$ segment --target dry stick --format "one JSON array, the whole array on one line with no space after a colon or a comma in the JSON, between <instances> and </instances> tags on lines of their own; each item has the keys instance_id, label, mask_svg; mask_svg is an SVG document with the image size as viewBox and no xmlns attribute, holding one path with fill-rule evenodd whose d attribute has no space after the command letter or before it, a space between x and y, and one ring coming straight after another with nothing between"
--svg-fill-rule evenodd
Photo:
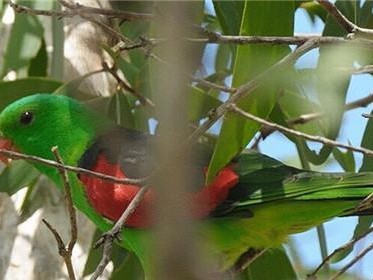
<instances>
[{"instance_id":1,"label":"dry stick","mask_svg":"<svg viewBox=\"0 0 373 280\"><path fill-rule=\"evenodd\" d=\"M373 228L371 228L365 232L361 235L351 240L342 246L333 251L332 253L325 258L322 262L312 273L307 275L307 279L314 279L316 274L318 273L325 264L329 263L330 260L337 254L351 247L356 243L365 237L369 234L373 232Z\"/></svg>"},{"instance_id":2,"label":"dry stick","mask_svg":"<svg viewBox=\"0 0 373 280\"><path fill-rule=\"evenodd\" d=\"M104 65L104 69L108 69L107 70L116 80L119 86L124 89L131 93L134 97L138 99L142 105L146 105L153 109L155 108L155 104L149 99L142 95L134 89L129 86L125 81L121 79L117 73L114 68L110 68L105 62Z\"/></svg>"},{"instance_id":3,"label":"dry stick","mask_svg":"<svg viewBox=\"0 0 373 280\"><path fill-rule=\"evenodd\" d=\"M111 18L117 18L129 21L143 20L144 21L152 20L154 17L154 15L150 14L137 13L117 10L108 9L91 7L85 6L78 4L74 4L76 5L70 4L75 8L63 11L47 10L34 9L12 2L14 1L9 1L10 6L18 13L23 13L31 15L51 16L55 16L59 18L69 17L70 18L78 15L78 11L85 14L96 14L103 15L107 16Z\"/></svg>"},{"instance_id":4,"label":"dry stick","mask_svg":"<svg viewBox=\"0 0 373 280\"><path fill-rule=\"evenodd\" d=\"M109 263L112 249L113 243L115 239L119 239L119 235L123 226L132 213L133 213L145 194L148 189L148 186L143 186L137 193L121 216L119 220L115 224L113 228L102 235L100 239L99 239L93 247L97 248L103 244L103 253L102 258L99 264L90 279L93 280L97 279L103 272L108 263Z\"/></svg>"},{"instance_id":5,"label":"dry stick","mask_svg":"<svg viewBox=\"0 0 373 280\"><path fill-rule=\"evenodd\" d=\"M138 20L152 20L155 16L151 14L136 13L109 9L90 7L84 6L78 3L72 4L64 0L59 0L60 3L68 9L64 11L42 10L31 8L9 1L11 7L18 13L22 13L34 15L51 16L55 16L60 18L67 17L73 17L78 15L82 17L102 26L103 24L96 21L91 17L88 19L87 16L100 14L115 18L121 18L129 21ZM349 40L340 37L326 36L289 36L284 37L280 36L244 36L222 35L216 32L210 31L204 31L203 34L208 38L188 38L189 41L207 43L230 44L270 44L277 45L281 44L294 45L301 45L311 39L317 39L320 44L334 44L343 43ZM373 30L358 27L343 16L335 6L331 3L327 1L319 1L319 3L341 22L342 26L349 32L368 34L373 34ZM134 44L132 41L130 49L138 47L141 48L145 46L146 42ZM364 41L357 40L357 43L372 45L373 43L368 40ZM123 40L123 36L116 32L115 36L118 37L123 41L129 43L128 39ZM112 29L106 26L106 30L113 34ZM154 41L156 39L147 39L148 43ZM342 16L338 17L338 12Z\"/></svg>"},{"instance_id":6,"label":"dry stick","mask_svg":"<svg viewBox=\"0 0 373 280\"><path fill-rule=\"evenodd\" d=\"M191 76L191 79L195 82L199 83L204 86L221 91L229 93L235 93L237 89L232 87L229 87L217 84L209 81L205 79L201 79L193 76Z\"/></svg>"},{"instance_id":7,"label":"dry stick","mask_svg":"<svg viewBox=\"0 0 373 280\"><path fill-rule=\"evenodd\" d=\"M323 116L325 114L322 112L316 112L314 113L304 114L294 119L292 119L287 122L289 125L304 124L314 120ZM373 102L373 93L372 93L367 96L352 102L346 104L344 109L347 111L355 109L361 107L365 107Z\"/></svg>"},{"instance_id":8,"label":"dry stick","mask_svg":"<svg viewBox=\"0 0 373 280\"><path fill-rule=\"evenodd\" d=\"M68 3L70 2L62 1L64 2L64 6L70 5L69 9L78 10L82 13L101 15L107 16L110 18L117 18L128 21L137 21L135 20L149 21L154 19L154 15L152 14L140 13L117 10L103 8L91 7L85 6L77 2L74 4Z\"/></svg>"},{"instance_id":9,"label":"dry stick","mask_svg":"<svg viewBox=\"0 0 373 280\"><path fill-rule=\"evenodd\" d=\"M355 67L341 67L335 69L338 71L342 71L340 72L348 74L352 75L367 74L373 74L373 65L363 65L365 66Z\"/></svg>"},{"instance_id":10,"label":"dry stick","mask_svg":"<svg viewBox=\"0 0 373 280\"><path fill-rule=\"evenodd\" d=\"M267 251L267 248L261 249L257 249L250 248L248 251L241 255L239 259L234 265L234 267L227 273L232 277L233 277L241 273L253 262Z\"/></svg>"},{"instance_id":11,"label":"dry stick","mask_svg":"<svg viewBox=\"0 0 373 280\"><path fill-rule=\"evenodd\" d=\"M352 33L358 36L366 37L368 38L372 38L373 36L373 31L372 29L362 28L358 26L349 20L340 11L334 4L326 0L317 0L317 1L330 15L334 17L334 18L341 27L345 29L348 33Z\"/></svg>"},{"instance_id":12,"label":"dry stick","mask_svg":"<svg viewBox=\"0 0 373 280\"><path fill-rule=\"evenodd\" d=\"M306 35L300 36L252 36L230 35L221 35L215 32L216 36L212 38L182 38L188 42L201 43L226 44L247 45L257 44L274 45L295 45L299 46L310 40L316 40L321 45L332 45L349 44L359 46L364 46L367 48L371 48L373 44L371 40L363 38L347 38L331 36ZM118 51L145 47L150 45L155 46L167 39L143 38L139 41L129 46L120 46L116 48L120 50Z\"/></svg>"},{"instance_id":13,"label":"dry stick","mask_svg":"<svg viewBox=\"0 0 373 280\"><path fill-rule=\"evenodd\" d=\"M58 232L47 220L43 219L42 220L42 221L47 227L51 232L55 238L58 246L58 251L59 255L63 258L68 272L69 278L70 280L74 280L76 279L73 266L71 259L72 251L70 251L66 248L64 243L61 237Z\"/></svg>"},{"instance_id":14,"label":"dry stick","mask_svg":"<svg viewBox=\"0 0 373 280\"><path fill-rule=\"evenodd\" d=\"M58 247L59 255L64 259L67 269L70 280L74 280L76 279L73 266L71 259L74 246L77 240L77 225L76 214L72 199L70 183L68 178L67 171L63 169L59 169L60 175L64 185L65 196L65 200L67 207L69 215L70 223L71 231L70 229L71 236L67 246L66 247L62 239L57 230L52 227L45 219L42 220L46 226L50 229L56 240ZM62 165L63 163L57 147L53 147L52 150L57 162Z\"/></svg>"},{"instance_id":15,"label":"dry stick","mask_svg":"<svg viewBox=\"0 0 373 280\"><path fill-rule=\"evenodd\" d=\"M299 137L312 141L322 143L322 144L336 147L340 147L345 149L362 153L366 155L373 156L373 151L365 148L360 147L356 147L335 141L324 137L311 135L282 126L268 121L244 111L238 107L234 104L231 104L227 107L230 111L238 114L248 119L271 128L271 129L280 131L280 132L293 135Z\"/></svg>"},{"instance_id":16,"label":"dry stick","mask_svg":"<svg viewBox=\"0 0 373 280\"><path fill-rule=\"evenodd\" d=\"M71 166L59 163L59 162L35 156L25 154L4 149L0 149L0 154L12 159L21 159L57 168L57 169L62 170L70 171L75 173L82 174L93 177L99 178L112 183L121 184L125 184L144 185L148 180L148 178L135 179L127 178L119 178L101 173L89 170L82 168Z\"/></svg>"},{"instance_id":17,"label":"dry stick","mask_svg":"<svg viewBox=\"0 0 373 280\"><path fill-rule=\"evenodd\" d=\"M366 66L362 66L352 70L351 71L352 74L372 74L373 72L373 65L364 65Z\"/></svg>"},{"instance_id":18,"label":"dry stick","mask_svg":"<svg viewBox=\"0 0 373 280\"><path fill-rule=\"evenodd\" d=\"M373 244L371 244L362 251L346 265L330 278L329 280L335 280L337 279L351 267L360 260L368 253L372 250L373 250Z\"/></svg>"},{"instance_id":19,"label":"dry stick","mask_svg":"<svg viewBox=\"0 0 373 280\"><path fill-rule=\"evenodd\" d=\"M71 238L68 244L67 249L67 250L72 252L72 250L76 242L77 238L77 227L76 212L73 204L70 183L69 178L66 170L62 169L59 169L60 174L64 184L65 197L65 201L67 206L68 211L70 220L71 232ZM57 148L56 146L52 148L52 151L55 157L57 162L63 166L63 162L58 150L58 146Z\"/></svg>"},{"instance_id":20,"label":"dry stick","mask_svg":"<svg viewBox=\"0 0 373 280\"><path fill-rule=\"evenodd\" d=\"M85 14L79 11L79 8L77 11L77 6L68 2L64 0L58 0L60 4L69 9L74 10L75 10L78 15L82 18L87 20L99 26L124 43L133 46L135 43L131 40L122 35L122 34L109 26L95 19L87 14ZM144 51L147 55L155 59L160 62L165 63L164 61L153 53L149 52L149 49L144 47L139 48Z\"/></svg>"},{"instance_id":21,"label":"dry stick","mask_svg":"<svg viewBox=\"0 0 373 280\"><path fill-rule=\"evenodd\" d=\"M45 10L35 9L25 6L12 2L14 1L9 1L9 5L13 8L16 13L22 13L30 15L52 16L56 16L58 18L72 17L76 15L70 11L67 10L63 11Z\"/></svg>"},{"instance_id":22,"label":"dry stick","mask_svg":"<svg viewBox=\"0 0 373 280\"><path fill-rule=\"evenodd\" d=\"M313 35L297 36L248 36L226 35L222 35L216 32L209 31L205 34L207 38L188 38L187 40L192 42L201 43L229 44L243 45L250 44L259 44L282 45L302 45L307 41L311 39L316 39L321 41L319 42L325 44L336 43L342 43L347 40L341 37L327 36L317 36Z\"/></svg>"}]
</instances>

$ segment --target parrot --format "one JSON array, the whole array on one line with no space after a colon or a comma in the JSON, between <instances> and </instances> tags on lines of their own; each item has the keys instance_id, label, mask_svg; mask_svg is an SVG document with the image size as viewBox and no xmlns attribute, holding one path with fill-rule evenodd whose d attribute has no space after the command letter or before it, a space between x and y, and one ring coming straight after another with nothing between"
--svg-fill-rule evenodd
<instances>
[{"instance_id":1,"label":"parrot","mask_svg":"<svg viewBox=\"0 0 373 280\"><path fill-rule=\"evenodd\" d=\"M186 193L185 202L193 217L198 223L198 234L207 246L221 271L229 271L248 250L274 248L286 242L289 235L305 231L335 217L342 216L370 214L370 209L357 210L361 202L373 192L373 172L351 173L327 173L308 171L285 165L279 161L258 152L250 150L244 150L219 172L211 182L206 183L205 177L207 167L211 158L211 150L201 143L196 143L192 151L197 155L194 161L190 163L195 176L193 190ZM156 153L153 149L157 136L123 127L118 125L73 98L45 93L37 93L12 102L0 114L0 145L8 149L47 159L55 160L50 148L57 146L64 164L79 167L119 178L145 178L157 167ZM133 184L122 184L109 182L97 177L69 172L69 177L74 205L96 224L101 231L108 231L118 219L142 186ZM154 191L150 188L122 228L120 245L132 252L138 257L146 275L151 271L151 256L148 252L152 229L154 223L151 213L155 198ZM38 162L33 162L34 166L58 187L63 189L63 182L57 169ZM170 191L172 191L172 182L170 178Z\"/></svg>"}]
</instances>

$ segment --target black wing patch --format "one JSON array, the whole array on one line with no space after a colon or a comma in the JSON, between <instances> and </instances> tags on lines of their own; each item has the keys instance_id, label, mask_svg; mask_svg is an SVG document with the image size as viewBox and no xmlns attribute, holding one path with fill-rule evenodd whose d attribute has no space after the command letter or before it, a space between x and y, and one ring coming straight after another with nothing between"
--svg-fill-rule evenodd
<instances>
[{"instance_id":1,"label":"black wing patch","mask_svg":"<svg viewBox=\"0 0 373 280\"><path fill-rule=\"evenodd\" d=\"M79 162L80 167L88 169L93 169L99 155L103 154L110 163L114 165L118 164L127 177L132 178L143 178L149 175L155 166L155 158L152 150L153 144L152 146L153 137L148 134L120 127L116 127L108 132L101 135L89 148L82 156Z\"/></svg>"}]
</instances>

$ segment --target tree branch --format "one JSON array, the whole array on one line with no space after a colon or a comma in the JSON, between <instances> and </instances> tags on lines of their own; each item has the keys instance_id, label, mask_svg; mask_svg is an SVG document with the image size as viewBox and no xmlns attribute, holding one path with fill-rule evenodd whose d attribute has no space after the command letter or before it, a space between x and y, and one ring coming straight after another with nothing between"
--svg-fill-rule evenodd
<instances>
[{"instance_id":1,"label":"tree branch","mask_svg":"<svg viewBox=\"0 0 373 280\"><path fill-rule=\"evenodd\" d=\"M351 240L342 246L341 246L335 250L329 255L328 254L327 258L323 259L322 263L310 274L307 275L307 279L311 280L312 279L316 279L316 274L320 271L323 266L330 262L331 259L337 254L353 246L359 241L364 238L369 234L373 232L373 228L371 228L365 232L361 235Z\"/></svg>"},{"instance_id":2,"label":"tree branch","mask_svg":"<svg viewBox=\"0 0 373 280\"><path fill-rule=\"evenodd\" d=\"M54 236L57 243L59 255L63 258L68 272L69 278L70 280L74 280L76 279L71 259L71 251L67 250L63 241L57 230L46 220L42 218L42 222L44 223Z\"/></svg>"},{"instance_id":3,"label":"tree branch","mask_svg":"<svg viewBox=\"0 0 373 280\"><path fill-rule=\"evenodd\" d=\"M372 39L373 37L373 31L372 29L362 28L358 26L349 20L348 19L347 17L343 15L339 9L332 3L326 0L317 0L318 3L333 17L336 21L347 33L351 33L359 37L363 37Z\"/></svg>"},{"instance_id":4,"label":"tree branch","mask_svg":"<svg viewBox=\"0 0 373 280\"><path fill-rule=\"evenodd\" d=\"M62 170L70 171L75 173L82 174L93 177L99 178L112 183L121 184L125 184L144 185L148 180L148 178L135 179L125 178L119 178L101 173L77 167L67 165L59 163L59 162L35 156L20 153L4 149L0 149L0 155L13 159L21 159L53 167Z\"/></svg>"},{"instance_id":5,"label":"tree branch","mask_svg":"<svg viewBox=\"0 0 373 280\"><path fill-rule=\"evenodd\" d=\"M356 147L335 141L324 137L311 135L282 126L268 121L253 115L249 113L244 111L238 107L234 104L229 104L228 109L230 111L238 114L248 119L271 128L271 129L280 131L280 132L303 138L312 141L322 143L322 144L331 146L338 147L357 152L359 152L366 155L373 156L373 151L365 148L360 147Z\"/></svg>"},{"instance_id":6,"label":"tree branch","mask_svg":"<svg viewBox=\"0 0 373 280\"><path fill-rule=\"evenodd\" d=\"M155 104L149 99L142 95L134 89L127 84L124 80L120 78L116 71L113 67L109 67L106 63L103 63L103 68L113 76L117 82L120 87L128 91L129 92L136 98L140 101L141 105L148 106L153 109L155 108Z\"/></svg>"},{"instance_id":7,"label":"tree branch","mask_svg":"<svg viewBox=\"0 0 373 280\"><path fill-rule=\"evenodd\" d=\"M66 250L72 252L74 246L77 240L77 227L76 212L73 203L71 192L71 188L69 178L66 169L59 169L60 175L64 184L65 200L67 207L69 215L70 220L71 232L71 238L69 242ZM52 148L52 151L55 157L57 162L63 166L63 162L58 150L58 146L57 148L56 146Z\"/></svg>"},{"instance_id":8,"label":"tree branch","mask_svg":"<svg viewBox=\"0 0 373 280\"><path fill-rule=\"evenodd\" d=\"M43 10L30 8L26 6L9 1L10 6L18 13L23 13L31 15L51 16L55 16L59 18L69 17L70 18L76 16L80 14L103 15L112 18L117 18L128 21L140 21L138 20L147 21L152 20L155 16L151 14L138 13L109 9L100 8L92 7L85 6L78 3L73 4L63 1L64 5L69 8L65 11Z\"/></svg>"},{"instance_id":9,"label":"tree branch","mask_svg":"<svg viewBox=\"0 0 373 280\"><path fill-rule=\"evenodd\" d=\"M368 253L372 250L373 250L373 243L367 247L363 250L347 264L343 267L335 274L328 280L335 280L339 278L351 267L360 260Z\"/></svg>"},{"instance_id":10,"label":"tree branch","mask_svg":"<svg viewBox=\"0 0 373 280\"><path fill-rule=\"evenodd\" d=\"M100 239L98 240L94 246L96 248L103 245L103 251L102 258L99 264L90 279L93 280L97 279L103 272L110 260L111 253L114 240L119 239L119 235L123 226L127 220L135 210L145 194L149 187L143 186L137 193L123 213L120 218L115 224L113 228L102 235Z\"/></svg>"},{"instance_id":11,"label":"tree branch","mask_svg":"<svg viewBox=\"0 0 373 280\"><path fill-rule=\"evenodd\" d=\"M324 116L324 112L316 112L314 113L304 114L294 119L292 119L287 122L289 125L304 124L314 120L323 116ZM367 96L352 102L346 104L345 107L345 111L347 111L355 109L361 107L365 107L372 103L373 101L373 93L372 93Z\"/></svg>"},{"instance_id":12,"label":"tree branch","mask_svg":"<svg viewBox=\"0 0 373 280\"><path fill-rule=\"evenodd\" d=\"M73 266L71 259L74 246L77 240L77 225L75 207L74 209L71 193L71 189L69 179L67 173L65 169L59 169L60 175L63 182L65 195L65 201L68 209L71 231L71 236L67 246L64 243L61 237L56 229L44 219L41 219L55 237L58 247L59 255L64 259L70 280L74 280L76 279ZM57 162L63 166L63 163L57 147L53 147L52 150Z\"/></svg>"},{"instance_id":13,"label":"tree branch","mask_svg":"<svg viewBox=\"0 0 373 280\"><path fill-rule=\"evenodd\" d=\"M250 248L249 250L240 256L238 260L234 265L232 269L227 273L232 277L236 276L241 273L253 262L258 258L264 254L267 250L266 248L264 249L256 249Z\"/></svg>"}]
</instances>

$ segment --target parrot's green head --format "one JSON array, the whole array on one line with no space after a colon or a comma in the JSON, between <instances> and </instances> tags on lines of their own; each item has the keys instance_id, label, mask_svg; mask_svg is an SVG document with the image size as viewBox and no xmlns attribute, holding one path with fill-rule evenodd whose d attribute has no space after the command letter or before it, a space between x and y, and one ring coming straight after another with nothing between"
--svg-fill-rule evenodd
<instances>
[{"instance_id":1,"label":"parrot's green head","mask_svg":"<svg viewBox=\"0 0 373 280\"><path fill-rule=\"evenodd\" d=\"M85 149L96 133L98 123L97 116L80 103L68 97L48 94L36 94L21 99L7 106L0 114L0 133L5 139L10 140L18 151L28 154L50 159L54 159L50 148L57 146L62 157L66 163L75 164Z\"/></svg>"}]
</instances>

